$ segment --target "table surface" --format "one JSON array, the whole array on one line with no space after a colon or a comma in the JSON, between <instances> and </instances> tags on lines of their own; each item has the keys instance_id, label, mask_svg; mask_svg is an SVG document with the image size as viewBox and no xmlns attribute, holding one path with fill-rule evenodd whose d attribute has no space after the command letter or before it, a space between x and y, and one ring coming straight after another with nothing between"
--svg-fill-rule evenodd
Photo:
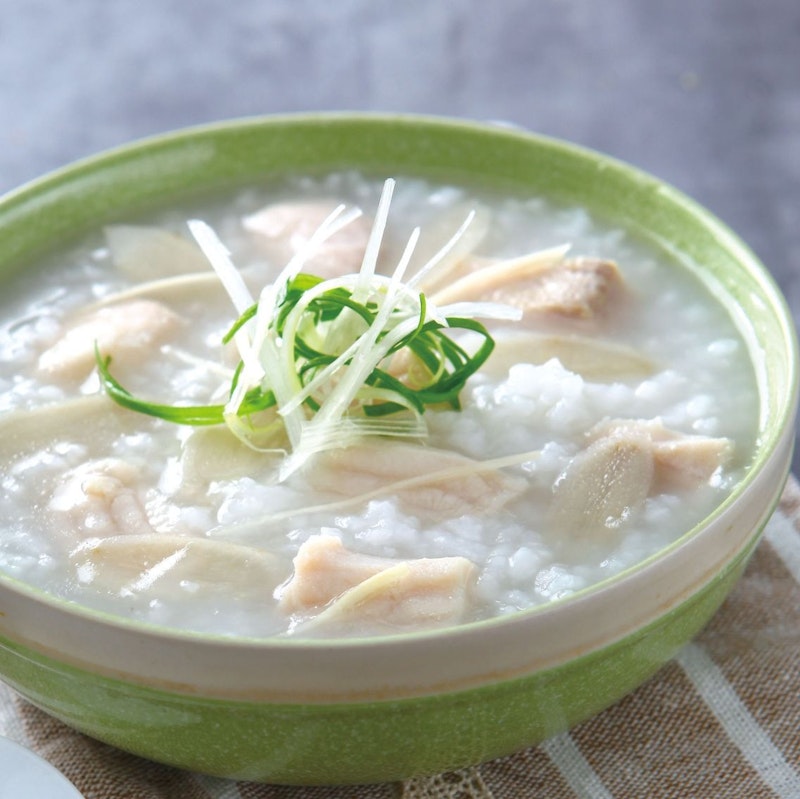
<instances>
[{"instance_id":1,"label":"table surface","mask_svg":"<svg viewBox=\"0 0 800 799\"><path fill-rule=\"evenodd\" d=\"M197 123L255 114L323 110L365 110L427 113L486 120L503 120L603 151L655 174L700 201L737 231L771 270L789 300L796 322L800 320L800 4L795 0L607 0L601 4L587 0L451 0L446 2L342 0L330 4L311 0L241 0L223 5L212 0L120 0L110 4L91 0L0 0L0 193L70 161L143 136Z\"/></svg>"}]
</instances>

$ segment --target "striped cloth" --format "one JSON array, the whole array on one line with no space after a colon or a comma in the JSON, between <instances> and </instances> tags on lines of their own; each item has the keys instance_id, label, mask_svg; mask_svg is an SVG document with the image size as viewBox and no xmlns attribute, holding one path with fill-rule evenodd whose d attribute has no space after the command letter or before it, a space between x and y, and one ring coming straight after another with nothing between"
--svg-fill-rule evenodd
<instances>
[{"instance_id":1,"label":"striped cloth","mask_svg":"<svg viewBox=\"0 0 800 799\"><path fill-rule=\"evenodd\" d=\"M527 797L613 799L684 799L708 797L715 799L799 799L800 791L800 486L792 478L744 577L705 631L644 686L595 718L532 749L470 769L402 783L357 787L296 788L249 784L191 774L145 761L80 735L29 705L0 683L0 733L37 751L63 772L88 799L518 799Z\"/></svg>"}]
</instances>

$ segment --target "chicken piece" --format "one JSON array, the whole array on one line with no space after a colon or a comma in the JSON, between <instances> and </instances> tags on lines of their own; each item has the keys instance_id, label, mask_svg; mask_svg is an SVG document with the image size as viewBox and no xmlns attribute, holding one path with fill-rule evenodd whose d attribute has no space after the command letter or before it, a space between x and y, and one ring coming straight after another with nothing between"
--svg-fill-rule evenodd
<instances>
[{"instance_id":1,"label":"chicken piece","mask_svg":"<svg viewBox=\"0 0 800 799\"><path fill-rule=\"evenodd\" d=\"M314 489L346 496L367 498L380 495L394 495L399 498L405 511L433 518L457 517L465 514L493 512L526 490L527 482L522 478L513 477L460 454L419 445L383 441L377 444L366 443L321 453L313 460L313 469L309 470L308 479Z\"/></svg>"},{"instance_id":2,"label":"chicken piece","mask_svg":"<svg viewBox=\"0 0 800 799\"><path fill-rule=\"evenodd\" d=\"M650 420L618 419L600 423L590 433L590 438L595 439L599 437L647 439L652 446L658 490L672 491L690 489L708 482L721 466L731 459L733 452L733 443L727 438L685 434L666 428L660 419Z\"/></svg>"},{"instance_id":3,"label":"chicken piece","mask_svg":"<svg viewBox=\"0 0 800 799\"><path fill-rule=\"evenodd\" d=\"M460 301L490 301L513 306L527 313L553 314L576 319L589 319L600 313L624 285L620 270L613 262L594 258L564 259L564 248L555 248L520 258L487 266L470 273L433 295L433 301L439 305Z\"/></svg>"},{"instance_id":4,"label":"chicken piece","mask_svg":"<svg viewBox=\"0 0 800 799\"><path fill-rule=\"evenodd\" d=\"M153 347L168 337L181 323L180 317L163 304L148 300L133 300L112 306L101 307L89 313L76 317L58 341L50 348L41 354L38 364L40 370L52 377L67 380L82 380L89 374L95 363L95 343L103 355L113 355L116 360L124 361L134 356L142 358L144 354L142 350Z\"/></svg>"},{"instance_id":5,"label":"chicken piece","mask_svg":"<svg viewBox=\"0 0 800 799\"><path fill-rule=\"evenodd\" d=\"M732 445L729 439L687 435L665 428L661 420L620 419L603 422L595 426L588 434L589 446L574 458L556 481L549 516L550 522L556 530L577 533L594 533L618 528L640 508L650 494L668 491L674 492L693 489L707 482L731 456Z\"/></svg>"},{"instance_id":6,"label":"chicken piece","mask_svg":"<svg viewBox=\"0 0 800 799\"><path fill-rule=\"evenodd\" d=\"M534 280L563 263L568 247L562 246L534 252L519 257L497 262L475 259L462 263L461 276L453 280L445 287L429 293L433 301L440 305L464 301L475 301L488 300L492 292L506 286ZM427 289L427 284L423 281L423 288Z\"/></svg>"},{"instance_id":7,"label":"chicken piece","mask_svg":"<svg viewBox=\"0 0 800 799\"><path fill-rule=\"evenodd\" d=\"M103 535L152 533L154 528L150 524L136 488L139 472L137 468L119 459L106 458L90 461L67 473L63 482L56 487L48 504L49 511L66 514L71 518L66 528L87 536Z\"/></svg>"},{"instance_id":8,"label":"chicken piece","mask_svg":"<svg viewBox=\"0 0 800 799\"><path fill-rule=\"evenodd\" d=\"M469 591L474 582L477 571L474 565L465 558L457 556L448 558L420 559L403 562L382 571L346 592L312 620L313 627L343 625L381 630L424 629L462 622L469 605Z\"/></svg>"},{"instance_id":9,"label":"chicken piece","mask_svg":"<svg viewBox=\"0 0 800 799\"><path fill-rule=\"evenodd\" d=\"M280 605L286 612L295 612L325 605L349 589L398 562L389 559L365 555L346 549L339 538L333 535L316 535L310 537L299 549L294 560L294 576L281 592Z\"/></svg>"},{"instance_id":10,"label":"chicken piece","mask_svg":"<svg viewBox=\"0 0 800 799\"><path fill-rule=\"evenodd\" d=\"M281 599L282 606L288 611L310 613L326 605L323 610L302 624L302 629L337 626L353 627L362 630L409 628L419 629L461 621L469 605L469 594L477 576L476 566L463 557L450 557L401 561L365 556L346 550L334 536L319 536L311 539L301 547L295 560L295 572Z\"/></svg>"},{"instance_id":11,"label":"chicken piece","mask_svg":"<svg viewBox=\"0 0 800 799\"><path fill-rule=\"evenodd\" d=\"M515 305L523 310L531 310L542 313L554 313L568 317L587 318L594 316L604 309L612 296L622 285L622 278L618 268L613 262L594 258L578 258L568 260L559 266L547 272L517 293L512 286L495 294L495 300Z\"/></svg>"},{"instance_id":12,"label":"chicken piece","mask_svg":"<svg viewBox=\"0 0 800 799\"><path fill-rule=\"evenodd\" d=\"M654 474L654 462L651 443L643 436L620 437L610 436L599 438L573 458L555 482L552 501L548 515L549 525L559 533L567 533L578 538L592 538L601 533L617 530L640 509L650 492Z\"/></svg>"},{"instance_id":13,"label":"chicken piece","mask_svg":"<svg viewBox=\"0 0 800 799\"><path fill-rule=\"evenodd\" d=\"M89 539L70 552L70 560L75 569L79 583L121 595L145 595L153 598L168 599L184 596L203 598L215 593L230 598L264 597L268 601L279 579L276 557L262 550L232 543L166 534L133 534Z\"/></svg>"},{"instance_id":14,"label":"chicken piece","mask_svg":"<svg viewBox=\"0 0 800 799\"><path fill-rule=\"evenodd\" d=\"M153 280L181 274L210 271L211 267L206 257L195 243L178 234L158 227L131 225L113 225L105 228L106 240L115 266L123 273L138 281Z\"/></svg>"},{"instance_id":15,"label":"chicken piece","mask_svg":"<svg viewBox=\"0 0 800 799\"><path fill-rule=\"evenodd\" d=\"M281 266L306 247L313 235L338 205L334 203L316 202L287 202L269 206L243 219L243 226L249 231L257 234L265 246L268 254ZM310 255L303 270L327 279L359 271L371 229L371 222L362 215L329 237Z\"/></svg>"}]
</instances>

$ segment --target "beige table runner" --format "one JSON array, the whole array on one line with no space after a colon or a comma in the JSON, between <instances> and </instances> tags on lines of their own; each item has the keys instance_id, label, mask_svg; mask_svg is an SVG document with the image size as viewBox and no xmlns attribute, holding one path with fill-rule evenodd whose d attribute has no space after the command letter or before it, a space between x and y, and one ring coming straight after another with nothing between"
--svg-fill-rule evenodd
<instances>
[{"instance_id":1,"label":"beige table runner","mask_svg":"<svg viewBox=\"0 0 800 799\"><path fill-rule=\"evenodd\" d=\"M792 479L741 582L703 633L644 686L597 717L537 747L481 766L432 778L375 786L297 788L250 784L195 775L145 761L82 736L33 707L0 683L0 733L33 749L60 769L88 799L527 799L621 798L674 799L710 798L723 799L800 798L800 486Z\"/></svg>"}]
</instances>

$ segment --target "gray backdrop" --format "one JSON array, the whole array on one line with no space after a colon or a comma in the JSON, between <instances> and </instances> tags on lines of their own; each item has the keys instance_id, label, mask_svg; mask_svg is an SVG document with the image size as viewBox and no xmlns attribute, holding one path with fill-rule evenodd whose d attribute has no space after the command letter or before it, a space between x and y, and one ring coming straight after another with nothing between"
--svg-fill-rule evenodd
<instances>
[{"instance_id":1,"label":"gray backdrop","mask_svg":"<svg viewBox=\"0 0 800 799\"><path fill-rule=\"evenodd\" d=\"M0 191L5 191L58 165L135 138L191 124L245 115L314 110L365 110L419 112L511 122L607 152L656 174L701 201L740 233L773 272L800 321L800 0L405 0L336 0L332 2L299 0L0 0Z\"/></svg>"}]
</instances>

